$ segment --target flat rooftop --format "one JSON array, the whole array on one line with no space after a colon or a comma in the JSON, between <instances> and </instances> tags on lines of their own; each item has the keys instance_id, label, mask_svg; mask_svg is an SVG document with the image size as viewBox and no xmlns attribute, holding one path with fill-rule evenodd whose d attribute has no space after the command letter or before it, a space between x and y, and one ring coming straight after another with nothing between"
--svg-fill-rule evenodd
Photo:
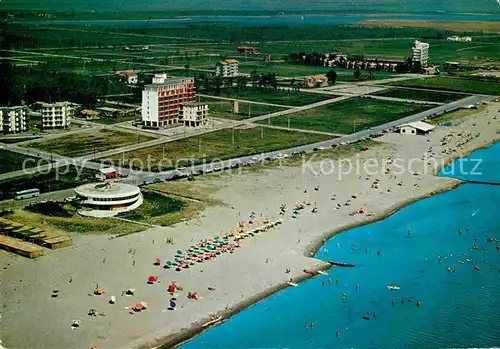
<instances>
[{"instance_id":1,"label":"flat rooftop","mask_svg":"<svg viewBox=\"0 0 500 349\"><path fill-rule=\"evenodd\" d=\"M111 183L107 182L105 183L93 183L85 184L75 188L75 193L79 195L84 196L98 198L111 198L118 197L116 198L132 195L138 194L140 191L139 187L129 184L115 182Z\"/></svg>"}]
</instances>

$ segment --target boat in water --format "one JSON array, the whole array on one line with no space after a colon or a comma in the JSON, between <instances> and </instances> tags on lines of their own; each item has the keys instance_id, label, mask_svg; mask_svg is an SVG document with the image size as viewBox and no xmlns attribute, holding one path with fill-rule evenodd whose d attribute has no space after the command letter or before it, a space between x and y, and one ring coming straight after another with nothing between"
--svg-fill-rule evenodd
<instances>
[{"instance_id":1,"label":"boat in water","mask_svg":"<svg viewBox=\"0 0 500 349\"><path fill-rule=\"evenodd\" d=\"M392 284L390 285L389 285L386 287L390 290L400 290L400 287L398 285Z\"/></svg>"},{"instance_id":2,"label":"boat in water","mask_svg":"<svg viewBox=\"0 0 500 349\"><path fill-rule=\"evenodd\" d=\"M320 271L319 269L318 274L324 275L328 275L328 272L321 270Z\"/></svg>"},{"instance_id":3,"label":"boat in water","mask_svg":"<svg viewBox=\"0 0 500 349\"><path fill-rule=\"evenodd\" d=\"M355 265L347 263L338 262L332 261L328 261L329 263L337 266L346 267L354 267Z\"/></svg>"}]
</instances>

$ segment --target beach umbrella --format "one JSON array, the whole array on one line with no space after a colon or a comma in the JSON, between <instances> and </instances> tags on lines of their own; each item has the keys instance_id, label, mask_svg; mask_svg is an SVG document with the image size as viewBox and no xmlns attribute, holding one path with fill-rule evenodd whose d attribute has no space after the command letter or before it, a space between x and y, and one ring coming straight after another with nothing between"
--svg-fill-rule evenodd
<instances>
[{"instance_id":1,"label":"beach umbrella","mask_svg":"<svg viewBox=\"0 0 500 349\"><path fill-rule=\"evenodd\" d=\"M155 265L160 265L161 263L161 259L160 258L156 258L154 262Z\"/></svg>"},{"instance_id":2,"label":"beach umbrella","mask_svg":"<svg viewBox=\"0 0 500 349\"><path fill-rule=\"evenodd\" d=\"M153 284L157 281L157 277L152 275L148 277L148 282L149 284Z\"/></svg>"},{"instance_id":3,"label":"beach umbrella","mask_svg":"<svg viewBox=\"0 0 500 349\"><path fill-rule=\"evenodd\" d=\"M146 309L148 305L147 302L143 301L140 302L140 303L143 307L144 311Z\"/></svg>"},{"instance_id":4,"label":"beach umbrella","mask_svg":"<svg viewBox=\"0 0 500 349\"><path fill-rule=\"evenodd\" d=\"M140 311L144 308L142 304L141 303L137 303L134 307L135 312L136 311Z\"/></svg>"},{"instance_id":5,"label":"beach umbrella","mask_svg":"<svg viewBox=\"0 0 500 349\"><path fill-rule=\"evenodd\" d=\"M177 249L177 254L180 255L182 255L184 252L183 251L179 249L178 251Z\"/></svg>"}]
</instances>

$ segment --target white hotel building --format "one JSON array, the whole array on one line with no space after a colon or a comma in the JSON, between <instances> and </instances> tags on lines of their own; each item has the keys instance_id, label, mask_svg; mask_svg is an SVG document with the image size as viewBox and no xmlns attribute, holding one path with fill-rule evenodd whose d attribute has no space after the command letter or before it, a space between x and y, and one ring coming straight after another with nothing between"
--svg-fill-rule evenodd
<instances>
[{"instance_id":1,"label":"white hotel building","mask_svg":"<svg viewBox=\"0 0 500 349\"><path fill-rule=\"evenodd\" d=\"M412 49L412 62L415 63L419 62L421 67L426 67L428 62L429 53L429 49L430 45L427 43L421 42L417 40L416 40Z\"/></svg>"},{"instance_id":2,"label":"white hotel building","mask_svg":"<svg viewBox=\"0 0 500 349\"><path fill-rule=\"evenodd\" d=\"M215 73L217 76L226 77L235 77L239 75L239 63L237 60L233 59L226 59L228 60L221 61L216 64Z\"/></svg>"},{"instance_id":3,"label":"white hotel building","mask_svg":"<svg viewBox=\"0 0 500 349\"><path fill-rule=\"evenodd\" d=\"M7 133L20 133L28 131L28 108L25 106L15 106L13 107L0 107L0 132Z\"/></svg>"},{"instance_id":4,"label":"white hotel building","mask_svg":"<svg viewBox=\"0 0 500 349\"><path fill-rule=\"evenodd\" d=\"M44 103L41 108L42 124L43 129L63 128L67 128L71 125L71 120L74 114L75 107L74 103L66 102L51 103L53 104Z\"/></svg>"}]
</instances>

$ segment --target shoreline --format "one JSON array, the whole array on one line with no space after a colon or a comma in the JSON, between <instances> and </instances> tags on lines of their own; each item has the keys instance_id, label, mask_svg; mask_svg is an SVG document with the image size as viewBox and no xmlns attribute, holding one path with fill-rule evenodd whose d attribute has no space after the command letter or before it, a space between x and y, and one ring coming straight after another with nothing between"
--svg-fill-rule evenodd
<instances>
[{"instance_id":1,"label":"shoreline","mask_svg":"<svg viewBox=\"0 0 500 349\"><path fill-rule=\"evenodd\" d=\"M240 312L285 289L290 278L297 284L313 277L302 270L329 270L332 276L335 271L328 262L310 257L332 237L353 228L381 221L415 202L454 189L466 181L433 175L435 168L426 168L425 154L430 154L441 164L499 141L496 125L488 125L483 111L452 127L440 127L428 136L406 136L394 133L386 134L366 152L347 154L343 156L364 163L373 160L383 162L384 166L373 172L366 168L335 167L335 171L323 167L323 159L331 154L326 150L323 157L310 157L307 167L287 166L238 175L208 176L197 181L159 184L153 187L159 191L182 190L214 200L222 204L205 208L198 218L170 227L154 227L144 232L110 240L107 236L82 236L74 233L74 248L49 252L35 262L1 252L2 278L7 281L1 295L8 300L4 309L4 342L10 347L89 347L93 345L109 348L174 348L186 343L220 322L204 327L211 320L220 316L223 323ZM179 273L152 266L154 258L170 258L178 250L197 242L244 227L258 227L260 220L274 220L284 205L283 224L268 232L247 238L238 252L221 256ZM201 300L187 300L184 293L179 297L177 312L170 312L166 287L171 280L190 292L198 293ZM117 295L126 287L136 287L137 293L130 298L118 297L117 305L109 305L108 296ZM149 310L144 313L129 313L128 308L139 301L147 301ZM409 163L419 159L404 171L399 172L397 163L385 161L399 158ZM107 295L99 297L89 294L97 283L104 288ZM97 309L106 313L105 317L87 318L88 309ZM76 331L68 331L72 319L82 319L82 327ZM158 285L148 285L145 281L149 275L157 275L160 279ZM43 323L47 313L57 314L51 323ZM59 290L59 296L55 301L49 296L54 289ZM489 108L496 113L500 104L496 103ZM176 240L174 244L164 244L169 237ZM247 222L249 215L256 218L253 224ZM22 337L26 331L31 331L29 338ZM447 143L440 141L446 135Z\"/></svg>"},{"instance_id":2,"label":"shoreline","mask_svg":"<svg viewBox=\"0 0 500 349\"><path fill-rule=\"evenodd\" d=\"M141 349L163 349L176 348L188 342L194 338L215 327L223 323L246 309L265 300L271 296L289 287L286 283L276 285L239 303L230 309L218 312L214 315L217 317L221 316L223 318L214 324L203 328L203 324L209 321L209 318L205 318L201 319L195 323L189 328L182 332L175 333L165 337L165 342L157 346L151 347L151 345L142 345L136 348ZM324 265L311 268L311 270L315 272L329 270L332 266L330 263L322 261ZM293 280L298 284L317 275L304 274Z\"/></svg>"},{"instance_id":3,"label":"shoreline","mask_svg":"<svg viewBox=\"0 0 500 349\"><path fill-rule=\"evenodd\" d=\"M265 300L276 293L290 287L285 283L271 287L267 290L245 300L238 304L230 310L227 310L216 313L215 316L222 316L221 321L205 328L201 326L211 319L203 318L184 331L173 334L166 337L164 343L157 346L143 345L138 347L138 349L162 349L177 348L197 337L206 331L225 322L232 317L252 306ZM351 229L360 227L378 222L387 218L418 201L432 197L455 189L467 182L458 179L454 183L446 183L439 189L423 195L400 202L387 209L381 214L371 219L361 222L357 222L343 226L334 230L317 237L307 245L303 252L305 257L312 258L321 248L325 244L324 240L328 241L335 236ZM298 284L317 275L304 274L293 281ZM326 271L336 266L321 260L317 260L325 263L326 268L319 267L311 269L316 272L320 270Z\"/></svg>"},{"instance_id":4,"label":"shoreline","mask_svg":"<svg viewBox=\"0 0 500 349\"><path fill-rule=\"evenodd\" d=\"M478 150L487 148L495 144L500 141L499 139L493 139L481 145L471 148L459 155L450 157L442 166L438 167L432 175L437 180L441 179L452 180L454 182L442 183L437 189L397 203L386 209L381 213L374 217L360 222L355 222L345 225L323 234L319 234L302 250L305 257L312 258L321 248L326 242L337 235L352 229L375 223L388 218L403 209L419 201L451 191L468 182L463 180L447 177L439 177L438 175L441 170L457 159L466 157ZM179 333L171 335L169 339L162 345L152 348L149 346L138 347L141 349L161 349L176 348L188 342L214 327L219 325L255 304L263 301L274 294L288 287L286 284L277 285L238 304L233 310L217 313L216 316L222 316L222 322L218 322L214 325L206 328L201 327L202 323L206 322L204 318L195 324L184 333ZM311 275L305 275L293 281L299 284L305 280L314 277ZM335 267L326 262L329 266L326 270ZM340 261L348 263L350 261Z\"/></svg>"}]
</instances>

